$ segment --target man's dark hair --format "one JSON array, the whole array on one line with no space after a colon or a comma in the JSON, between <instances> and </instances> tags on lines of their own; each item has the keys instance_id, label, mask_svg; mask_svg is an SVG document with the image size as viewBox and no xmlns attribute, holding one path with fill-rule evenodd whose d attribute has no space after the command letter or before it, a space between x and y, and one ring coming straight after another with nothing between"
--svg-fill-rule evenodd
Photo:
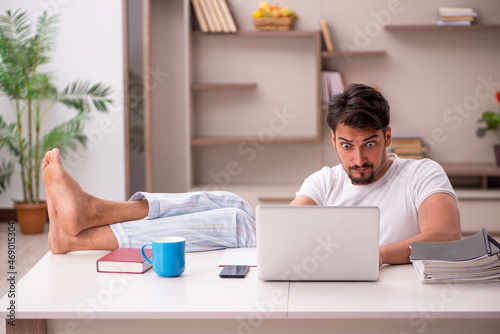
<instances>
[{"instance_id":1,"label":"man's dark hair","mask_svg":"<svg viewBox=\"0 0 500 334\"><path fill-rule=\"evenodd\" d=\"M380 92L373 88L362 84L351 84L345 89L343 93L334 96L329 104L326 119L328 126L335 132L338 124L340 124L357 129L371 128L377 130L383 130L384 134L390 122L390 107L387 101Z\"/></svg>"}]
</instances>

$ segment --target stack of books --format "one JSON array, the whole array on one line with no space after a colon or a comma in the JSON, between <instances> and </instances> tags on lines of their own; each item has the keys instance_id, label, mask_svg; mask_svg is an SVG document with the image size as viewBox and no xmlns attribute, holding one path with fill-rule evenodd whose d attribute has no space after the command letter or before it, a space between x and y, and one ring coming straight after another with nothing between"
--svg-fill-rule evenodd
<instances>
[{"instance_id":1,"label":"stack of books","mask_svg":"<svg viewBox=\"0 0 500 334\"><path fill-rule=\"evenodd\" d=\"M226 0L191 0L193 8L199 28L203 32L234 33L238 31L235 21L229 8Z\"/></svg>"},{"instance_id":2,"label":"stack of books","mask_svg":"<svg viewBox=\"0 0 500 334\"><path fill-rule=\"evenodd\" d=\"M459 283L482 282L500 282L500 244L488 234L484 227L481 231L471 236L458 241L440 242L413 242L410 244L411 250L411 255L410 259L419 279L423 283Z\"/></svg>"},{"instance_id":3,"label":"stack of books","mask_svg":"<svg viewBox=\"0 0 500 334\"><path fill-rule=\"evenodd\" d=\"M439 10L439 18L437 21L437 25L471 25L477 17L477 13L472 8L460 7L440 7Z\"/></svg>"},{"instance_id":4,"label":"stack of books","mask_svg":"<svg viewBox=\"0 0 500 334\"><path fill-rule=\"evenodd\" d=\"M427 149L424 145L422 138L393 138L391 142L390 148L390 152L396 154L399 158L406 159L420 159L425 158L425 156Z\"/></svg>"},{"instance_id":5,"label":"stack of books","mask_svg":"<svg viewBox=\"0 0 500 334\"><path fill-rule=\"evenodd\" d=\"M322 104L328 104L333 96L342 93L344 90L344 86L341 74L337 71L322 71Z\"/></svg>"}]
</instances>

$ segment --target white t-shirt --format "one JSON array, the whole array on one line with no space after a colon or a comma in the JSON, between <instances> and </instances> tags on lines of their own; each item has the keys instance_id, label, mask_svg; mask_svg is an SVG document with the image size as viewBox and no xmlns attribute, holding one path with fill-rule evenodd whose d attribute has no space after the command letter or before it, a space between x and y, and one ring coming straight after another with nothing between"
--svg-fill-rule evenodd
<instances>
[{"instance_id":1,"label":"white t-shirt","mask_svg":"<svg viewBox=\"0 0 500 334\"><path fill-rule=\"evenodd\" d=\"M420 233L418 221L418 209L421 203L430 195L441 192L451 195L456 201L457 197L442 167L437 163L428 159L417 160L405 159L400 159L395 156L395 160L383 176L375 182L367 185L353 185L341 164L334 167L325 167L307 178L296 195L304 195L312 199L317 205L326 206L378 206L380 210L380 239L379 244L383 245L403 240Z\"/></svg>"}]
</instances>

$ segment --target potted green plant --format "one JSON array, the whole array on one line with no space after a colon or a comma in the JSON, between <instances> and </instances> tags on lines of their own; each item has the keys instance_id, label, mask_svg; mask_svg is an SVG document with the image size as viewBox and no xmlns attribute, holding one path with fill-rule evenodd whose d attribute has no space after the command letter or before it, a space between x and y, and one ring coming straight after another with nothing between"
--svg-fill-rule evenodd
<instances>
[{"instance_id":1,"label":"potted green plant","mask_svg":"<svg viewBox=\"0 0 500 334\"><path fill-rule=\"evenodd\" d=\"M45 152L55 147L59 148L63 155L80 144L85 146L87 138L83 131L84 125L90 118L89 114L94 109L100 112L107 112L112 100L108 99L112 89L100 83L92 84L88 81L77 80L69 84L60 92L53 83L53 74L49 72L42 72L40 66L50 63L57 33L57 16L50 16L45 12L32 27L26 13L18 10L13 13L7 10L6 15L0 15L0 92L10 100L14 114L14 121L10 123L0 114L0 148L3 156L9 155L11 160L3 159L0 168L0 193L6 190L14 173L18 172L22 181L23 199L14 203L22 233L37 233L43 231L47 215L46 203L40 198L40 183L41 165ZM62 104L75 112L72 118L63 122L46 132L42 132L43 120L50 115L49 111L57 104ZM37 227L25 226L25 215L22 211L27 206L29 212L39 212L43 216L36 222ZM28 223L35 223L36 218L28 218ZM1 114L8 114L2 110Z\"/></svg>"},{"instance_id":2,"label":"potted green plant","mask_svg":"<svg viewBox=\"0 0 500 334\"><path fill-rule=\"evenodd\" d=\"M488 131L492 131L500 137L499 127L500 123L500 91L496 92L496 97L499 107L499 111L496 112L488 110L484 111L481 117L478 122L484 124L477 129L476 134L480 138L485 136ZM500 144L495 144L494 149L496 160L496 164L500 167Z\"/></svg>"}]
</instances>

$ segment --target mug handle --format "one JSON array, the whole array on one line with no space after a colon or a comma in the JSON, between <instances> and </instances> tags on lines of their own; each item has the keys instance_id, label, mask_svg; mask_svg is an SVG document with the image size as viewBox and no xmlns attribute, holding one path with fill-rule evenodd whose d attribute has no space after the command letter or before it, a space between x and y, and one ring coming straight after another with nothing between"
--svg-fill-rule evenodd
<instances>
[{"instance_id":1,"label":"mug handle","mask_svg":"<svg viewBox=\"0 0 500 334\"><path fill-rule=\"evenodd\" d=\"M144 245L143 245L141 249L141 253L144 259L150 263L152 266L153 262L146 256L144 249L147 246L152 246L152 244L146 244Z\"/></svg>"}]
</instances>

